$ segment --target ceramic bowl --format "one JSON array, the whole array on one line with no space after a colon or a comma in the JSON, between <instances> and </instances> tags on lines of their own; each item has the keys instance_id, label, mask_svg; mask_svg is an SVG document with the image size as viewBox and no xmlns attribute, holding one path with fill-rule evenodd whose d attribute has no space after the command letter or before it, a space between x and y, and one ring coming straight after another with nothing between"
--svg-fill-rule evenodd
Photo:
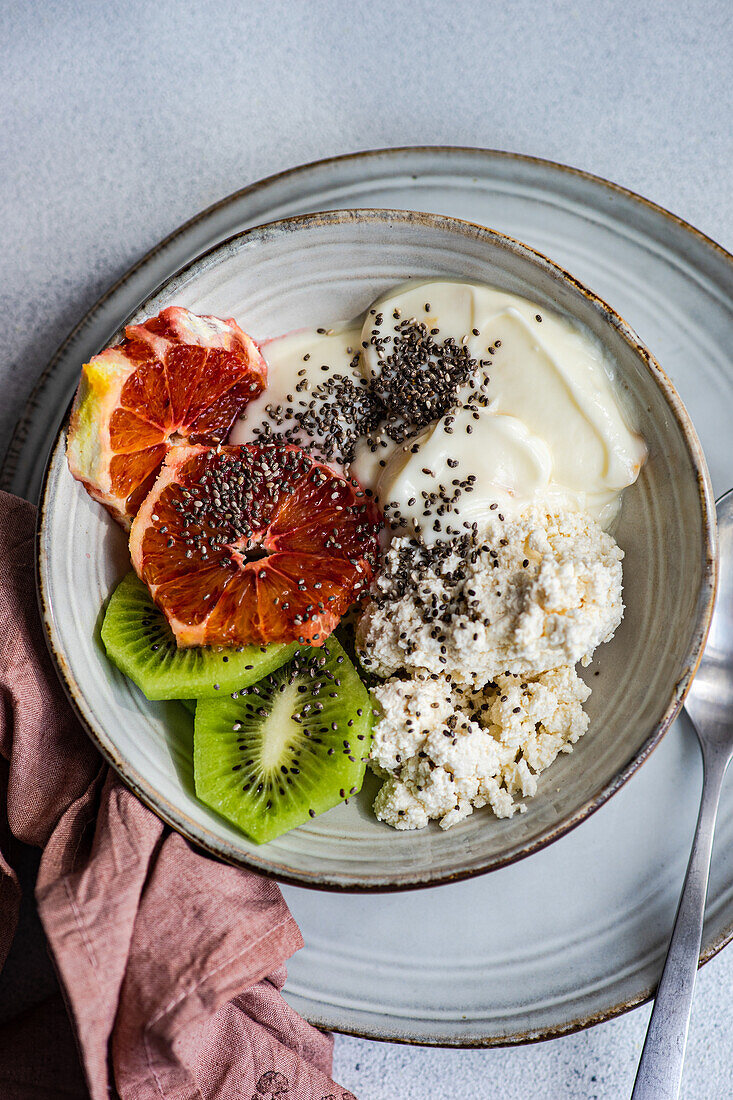
<instances>
[{"instance_id":1,"label":"ceramic bowl","mask_svg":"<svg viewBox=\"0 0 733 1100\"><path fill-rule=\"evenodd\" d=\"M368 777L360 796L264 846L256 845L195 798L192 776L192 721L177 703L151 703L107 661L98 635L105 601L129 565L125 534L69 474L65 460L66 426L62 427L49 458L39 515L38 572L40 603L52 654L71 701L98 748L145 803L187 838L223 859L290 882L333 889L392 890L445 882L486 872L534 852L577 825L619 789L659 742L679 709L702 652L712 611L716 571L715 515L709 479L700 445L681 400L659 365L618 315L565 271L525 245L480 226L442 216L395 211L340 211L302 216L248 230L203 254L158 289L125 323L143 319L172 304L237 320L258 340L317 323L328 323L360 314L377 295L404 280L451 277L497 285L581 321L602 342L615 365L616 386L648 444L649 458L637 483L626 492L616 536L624 552L625 619L612 641L599 649L590 670L589 731L569 755L561 755L543 776L525 814L499 821L482 809L445 833L433 824L423 831L398 833L375 820L370 807L378 784Z\"/></svg>"}]
</instances>

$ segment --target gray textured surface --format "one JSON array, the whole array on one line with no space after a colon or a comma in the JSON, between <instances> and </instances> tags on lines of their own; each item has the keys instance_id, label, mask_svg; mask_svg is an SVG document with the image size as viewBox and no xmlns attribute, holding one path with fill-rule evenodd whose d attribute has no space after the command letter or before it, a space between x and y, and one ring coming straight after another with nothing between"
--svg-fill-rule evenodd
<instances>
[{"instance_id":1,"label":"gray textured surface","mask_svg":"<svg viewBox=\"0 0 733 1100\"><path fill-rule=\"evenodd\" d=\"M123 4L5 2L0 54L0 136L2 249L0 259L0 450L43 364L76 320L133 261L183 220L220 197L266 174L315 158L367 147L427 143L480 145L516 150L570 163L615 180L666 206L733 249L731 88L732 21L728 5L692 0L683 10L657 0L606 4L561 0L547 9L531 1L358 3L347 0L275 0ZM487 1097L497 1100L628 1096L649 1013L645 1008L582 1034L519 1050L439 1051L337 1038L334 1075L363 1100ZM733 948L700 972L683 1088L685 1100L708 1100L733 1096Z\"/></svg>"}]
</instances>

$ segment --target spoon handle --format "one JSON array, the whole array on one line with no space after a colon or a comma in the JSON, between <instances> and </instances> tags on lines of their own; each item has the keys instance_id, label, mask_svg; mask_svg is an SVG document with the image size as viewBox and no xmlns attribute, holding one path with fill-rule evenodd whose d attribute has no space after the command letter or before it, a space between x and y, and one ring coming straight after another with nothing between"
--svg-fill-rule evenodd
<instances>
[{"instance_id":1,"label":"spoon handle","mask_svg":"<svg viewBox=\"0 0 733 1100\"><path fill-rule=\"evenodd\" d=\"M632 1100L677 1100L679 1092L701 942L714 830L722 783L728 761L726 756L711 753L705 764L702 796L694 840L674 927L662 975L659 983L633 1090Z\"/></svg>"}]
</instances>

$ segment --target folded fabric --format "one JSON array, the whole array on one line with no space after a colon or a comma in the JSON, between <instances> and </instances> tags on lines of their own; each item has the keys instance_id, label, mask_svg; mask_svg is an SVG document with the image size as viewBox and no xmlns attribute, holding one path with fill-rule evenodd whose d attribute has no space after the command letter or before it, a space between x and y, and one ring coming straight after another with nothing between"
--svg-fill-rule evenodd
<instances>
[{"instance_id":1,"label":"folded fabric","mask_svg":"<svg viewBox=\"0 0 733 1100\"><path fill-rule=\"evenodd\" d=\"M7 809L0 826L0 967L13 941L20 897L19 883L5 854L10 836L43 849L36 889L36 900L93 1100L193 1100L353 1100L331 1078L332 1040L299 1017L283 1000L284 962L303 942L276 883L214 860L171 831L125 787L93 748L64 696L48 655L36 606L34 578L34 509L27 502L0 492L0 756L0 801ZM85 1095L74 1082L71 1034L55 998L0 1030L0 1096L7 1100Z\"/></svg>"}]
</instances>

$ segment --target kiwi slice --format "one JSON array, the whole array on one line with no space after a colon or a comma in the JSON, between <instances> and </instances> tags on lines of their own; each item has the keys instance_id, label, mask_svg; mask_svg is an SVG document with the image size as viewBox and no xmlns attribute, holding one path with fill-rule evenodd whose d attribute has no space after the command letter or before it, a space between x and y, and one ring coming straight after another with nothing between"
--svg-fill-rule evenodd
<instances>
[{"instance_id":1,"label":"kiwi slice","mask_svg":"<svg viewBox=\"0 0 733 1100\"><path fill-rule=\"evenodd\" d=\"M362 664L355 643L355 631L353 622L343 619L335 629L334 633L354 666L360 678L367 688L372 688L380 683L381 679Z\"/></svg>"},{"instance_id":2,"label":"kiwi slice","mask_svg":"<svg viewBox=\"0 0 733 1100\"><path fill-rule=\"evenodd\" d=\"M133 681L150 700L186 699L207 697L216 698L253 683L288 660L298 648L297 643L287 644L273 643L266 646L179 648L163 613L154 603L147 586L131 571L119 584L109 601L101 631L101 636L108 655L115 665Z\"/></svg>"},{"instance_id":3,"label":"kiwi slice","mask_svg":"<svg viewBox=\"0 0 733 1100\"><path fill-rule=\"evenodd\" d=\"M372 711L369 696L355 669L339 643L331 636L321 648L302 647L289 662L231 698L199 700L196 709L194 733L194 774L196 794L203 802L230 820L257 843L265 843L333 807L361 789L371 740Z\"/></svg>"}]
</instances>

